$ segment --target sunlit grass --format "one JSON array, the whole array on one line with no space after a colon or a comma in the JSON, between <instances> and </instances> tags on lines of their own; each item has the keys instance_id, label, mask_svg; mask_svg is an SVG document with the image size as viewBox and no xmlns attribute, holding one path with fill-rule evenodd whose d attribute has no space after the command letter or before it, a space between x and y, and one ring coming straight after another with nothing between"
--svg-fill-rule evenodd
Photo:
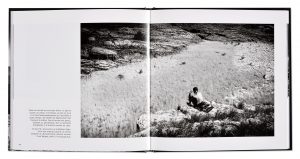
<instances>
[{"instance_id":1,"label":"sunlit grass","mask_svg":"<svg viewBox=\"0 0 300 159\"><path fill-rule=\"evenodd\" d=\"M88 137L102 138L107 137L128 137L136 132L136 121L141 114L145 113L147 108L146 105L147 98L146 93L146 78L145 74L141 74L136 71L141 69L145 70L145 61L131 65L124 66L106 71L102 71L94 72L89 78L81 79L81 137ZM122 78L118 77L122 74Z\"/></svg>"}]
</instances>

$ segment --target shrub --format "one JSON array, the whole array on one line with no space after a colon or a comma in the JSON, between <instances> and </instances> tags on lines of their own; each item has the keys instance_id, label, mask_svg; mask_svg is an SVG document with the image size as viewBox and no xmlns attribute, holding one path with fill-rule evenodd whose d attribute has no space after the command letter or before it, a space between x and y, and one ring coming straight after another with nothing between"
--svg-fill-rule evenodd
<instances>
[{"instance_id":1,"label":"shrub","mask_svg":"<svg viewBox=\"0 0 300 159\"><path fill-rule=\"evenodd\" d=\"M245 105L245 102L241 101L243 102L239 102L237 105L237 108L240 109L244 109Z\"/></svg>"},{"instance_id":2,"label":"shrub","mask_svg":"<svg viewBox=\"0 0 300 159\"><path fill-rule=\"evenodd\" d=\"M273 123L271 126L265 121L259 122L252 122L252 123L247 120L243 120L241 123L241 124L238 129L238 132L237 136L273 136L274 134L274 127L272 127Z\"/></svg>"},{"instance_id":3,"label":"shrub","mask_svg":"<svg viewBox=\"0 0 300 159\"><path fill-rule=\"evenodd\" d=\"M230 109L226 111L222 111L218 110L214 118L212 119L217 120L223 120L227 118L231 118L229 119L235 118L239 118L238 113L235 109L231 108Z\"/></svg>"},{"instance_id":4,"label":"shrub","mask_svg":"<svg viewBox=\"0 0 300 159\"><path fill-rule=\"evenodd\" d=\"M269 114L274 113L274 106L270 105L263 105L261 106L256 106L256 110L255 113L260 113Z\"/></svg>"},{"instance_id":5,"label":"shrub","mask_svg":"<svg viewBox=\"0 0 300 159\"><path fill-rule=\"evenodd\" d=\"M120 74L116 77L121 80L125 78L125 76L121 74Z\"/></svg>"},{"instance_id":6,"label":"shrub","mask_svg":"<svg viewBox=\"0 0 300 159\"><path fill-rule=\"evenodd\" d=\"M191 120L190 118L189 122L194 123L195 122L199 122L206 121L210 119L209 115L205 113L201 113L199 114L192 114L191 116Z\"/></svg>"},{"instance_id":7,"label":"shrub","mask_svg":"<svg viewBox=\"0 0 300 159\"><path fill-rule=\"evenodd\" d=\"M193 33L198 33L200 31L196 29L191 29L190 32Z\"/></svg>"},{"instance_id":8,"label":"shrub","mask_svg":"<svg viewBox=\"0 0 300 159\"><path fill-rule=\"evenodd\" d=\"M134 40L146 41L144 40L146 40L146 36L140 31L138 31L134 36Z\"/></svg>"},{"instance_id":9,"label":"shrub","mask_svg":"<svg viewBox=\"0 0 300 159\"><path fill-rule=\"evenodd\" d=\"M202 123L198 126L197 132L196 130L195 135L195 136L200 137L205 137L214 136L218 136L213 133L215 133L214 128L214 126L213 125L209 125Z\"/></svg>"}]
</instances>

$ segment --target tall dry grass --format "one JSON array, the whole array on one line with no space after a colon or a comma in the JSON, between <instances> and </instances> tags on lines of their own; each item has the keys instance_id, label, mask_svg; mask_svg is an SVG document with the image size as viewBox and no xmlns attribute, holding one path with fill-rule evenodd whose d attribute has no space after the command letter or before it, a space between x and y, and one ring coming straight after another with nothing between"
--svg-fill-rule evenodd
<instances>
[{"instance_id":1,"label":"tall dry grass","mask_svg":"<svg viewBox=\"0 0 300 159\"><path fill-rule=\"evenodd\" d=\"M136 70L146 70L146 62L141 62L116 68L111 69L107 71L101 71L93 72L89 78L81 79L81 136L84 137L94 138L117 137L126 137L136 132L136 121L140 115L146 112L147 108L146 103L147 103L146 88L146 73L140 73ZM123 75L121 80L118 75Z\"/></svg>"}]
</instances>

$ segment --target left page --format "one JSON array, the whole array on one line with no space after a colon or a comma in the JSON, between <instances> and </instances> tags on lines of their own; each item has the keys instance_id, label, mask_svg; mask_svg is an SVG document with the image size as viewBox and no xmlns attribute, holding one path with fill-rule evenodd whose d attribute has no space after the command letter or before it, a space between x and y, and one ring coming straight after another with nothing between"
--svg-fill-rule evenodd
<instances>
[{"instance_id":1,"label":"left page","mask_svg":"<svg viewBox=\"0 0 300 159\"><path fill-rule=\"evenodd\" d=\"M10 115L11 123L10 150L64 151L144 151L150 148L149 135L135 135L139 128L136 125L136 121L143 113L146 118L149 111L148 106L148 92L147 37L149 11L141 9L87 9L85 10L29 10L23 11L11 10L10 36L11 100L11 110Z\"/></svg>"}]
</instances>

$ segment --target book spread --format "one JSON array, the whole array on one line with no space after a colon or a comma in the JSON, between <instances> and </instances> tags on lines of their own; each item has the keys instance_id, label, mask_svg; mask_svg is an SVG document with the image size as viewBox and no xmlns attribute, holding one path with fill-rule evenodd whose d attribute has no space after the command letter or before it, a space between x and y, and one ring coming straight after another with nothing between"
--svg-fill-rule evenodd
<instances>
[{"instance_id":1,"label":"book spread","mask_svg":"<svg viewBox=\"0 0 300 159\"><path fill-rule=\"evenodd\" d=\"M181 8L125 9L42 9L32 10L10 9L9 115L9 150L46 151L212 151L235 150L291 150L290 77L289 71L290 61L290 9L187 9Z\"/></svg>"}]
</instances>

